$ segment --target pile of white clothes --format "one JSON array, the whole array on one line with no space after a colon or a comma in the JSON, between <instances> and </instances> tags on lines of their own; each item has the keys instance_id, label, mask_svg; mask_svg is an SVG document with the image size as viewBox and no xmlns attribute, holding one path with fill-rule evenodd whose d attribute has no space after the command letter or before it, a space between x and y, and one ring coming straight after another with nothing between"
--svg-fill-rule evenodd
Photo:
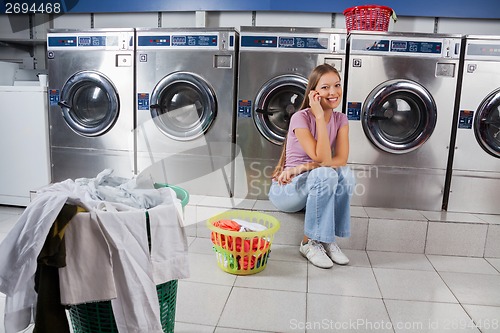
<instances>
[{"instance_id":1,"label":"pile of white clothes","mask_svg":"<svg viewBox=\"0 0 500 333\"><path fill-rule=\"evenodd\" d=\"M168 188L154 189L152 182L138 184L137 179L130 180L112 176L112 170L105 170L94 179L67 180L50 186L38 192L34 200L25 210L13 228L0 245L0 292L6 294L5 315L5 333L18 332L34 321L37 297L34 287L34 277L37 266L37 258L53 223L65 203L83 207L88 212L76 214L65 230L66 256L66 267L59 269L61 297L61 303L71 305L111 299L113 312L119 332L162 332L156 286L165 282L189 277L186 236L182 227L182 207L173 190ZM148 247L148 237L146 227L146 209L148 212L151 226L151 253Z\"/></svg>"}]
</instances>

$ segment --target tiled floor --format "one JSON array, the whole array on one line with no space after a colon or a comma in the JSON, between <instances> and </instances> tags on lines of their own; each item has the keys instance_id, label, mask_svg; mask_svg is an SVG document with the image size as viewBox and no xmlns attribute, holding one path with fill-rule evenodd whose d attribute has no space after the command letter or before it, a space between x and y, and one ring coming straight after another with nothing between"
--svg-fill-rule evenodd
<instances>
[{"instance_id":1,"label":"tiled floor","mask_svg":"<svg viewBox=\"0 0 500 333\"><path fill-rule=\"evenodd\" d=\"M208 332L222 333L237 332L444 332L500 332L500 259L491 259L374 251L344 250L352 261L347 267L336 266L327 270L317 268L309 264L299 255L297 246L273 245L271 257L265 270L253 276L238 276L227 274L217 267L210 240L206 238L189 237L191 278L179 282L175 331L199 333ZM0 240L4 238L23 210L0 206ZM0 333L3 328L4 295L0 295Z\"/></svg>"}]
</instances>

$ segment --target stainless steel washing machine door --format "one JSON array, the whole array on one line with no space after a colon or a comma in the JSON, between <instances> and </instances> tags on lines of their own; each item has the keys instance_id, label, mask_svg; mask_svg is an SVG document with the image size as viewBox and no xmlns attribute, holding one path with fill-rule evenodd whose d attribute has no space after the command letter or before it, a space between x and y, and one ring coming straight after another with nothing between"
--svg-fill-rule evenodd
<instances>
[{"instance_id":1,"label":"stainless steel washing machine door","mask_svg":"<svg viewBox=\"0 0 500 333\"><path fill-rule=\"evenodd\" d=\"M187 141L192 140L206 133L214 121L217 115L217 101L214 91L208 83L200 76L193 73L183 72L175 72L164 77L156 86L151 95L150 108L151 116L159 130L169 138L180 141Z\"/></svg>"},{"instance_id":2,"label":"stainless steel washing machine door","mask_svg":"<svg viewBox=\"0 0 500 333\"><path fill-rule=\"evenodd\" d=\"M474 121L474 132L477 140L480 145L486 152L495 157L500 158L500 89L497 89L488 95L481 103L476 113Z\"/></svg>"},{"instance_id":3,"label":"stainless steel washing machine door","mask_svg":"<svg viewBox=\"0 0 500 333\"><path fill-rule=\"evenodd\" d=\"M120 107L119 97L116 89L112 82L104 75L96 71L80 71L71 76L66 82L61 90L60 100L58 103L62 110L64 119L69 127L78 134L89 137L101 136L112 128L118 118Z\"/></svg>"},{"instance_id":4,"label":"stainless steel washing machine door","mask_svg":"<svg viewBox=\"0 0 500 333\"><path fill-rule=\"evenodd\" d=\"M431 94L421 85L416 82L408 80L389 80L376 87L368 96L362 108L361 120L365 134L374 145L383 151L395 154L404 154L419 148L428 140L434 130L437 120L437 110L435 102Z\"/></svg>"},{"instance_id":5,"label":"stainless steel washing machine door","mask_svg":"<svg viewBox=\"0 0 500 333\"><path fill-rule=\"evenodd\" d=\"M269 141L277 145L282 145L287 133L291 116L299 109L304 99L307 83L307 79L298 75L282 75L274 78L265 83L260 90L255 100L255 109L253 115L254 121L260 133Z\"/></svg>"}]
</instances>

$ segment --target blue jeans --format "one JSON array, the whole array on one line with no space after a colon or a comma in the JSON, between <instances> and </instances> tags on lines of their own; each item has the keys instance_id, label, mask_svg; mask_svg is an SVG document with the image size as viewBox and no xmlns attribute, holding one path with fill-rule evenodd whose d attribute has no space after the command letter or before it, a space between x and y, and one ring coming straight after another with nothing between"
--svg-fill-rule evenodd
<instances>
[{"instance_id":1,"label":"blue jeans","mask_svg":"<svg viewBox=\"0 0 500 333\"><path fill-rule=\"evenodd\" d=\"M331 243L335 241L335 236L342 237L350 237L350 201L354 190L355 182L353 173L349 167L345 166L334 169L330 167L320 167L294 177L291 182L285 185L280 185L273 180L269 193L269 200L280 210L286 212L296 212L305 208L305 214L304 233L308 238L325 243Z\"/></svg>"}]
</instances>

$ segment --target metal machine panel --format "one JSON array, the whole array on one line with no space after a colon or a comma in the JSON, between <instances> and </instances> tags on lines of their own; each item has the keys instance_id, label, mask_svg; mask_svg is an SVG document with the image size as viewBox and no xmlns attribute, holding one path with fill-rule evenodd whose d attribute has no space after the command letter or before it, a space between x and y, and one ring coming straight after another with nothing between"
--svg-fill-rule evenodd
<instances>
[{"instance_id":1,"label":"metal machine panel","mask_svg":"<svg viewBox=\"0 0 500 333\"><path fill-rule=\"evenodd\" d=\"M154 180L182 186L192 194L228 197L233 195L233 174L235 118L235 87L237 67L238 34L232 29L137 29L136 102L137 127L135 132L137 148L136 160L138 173L148 173Z\"/></svg>"},{"instance_id":2,"label":"metal machine panel","mask_svg":"<svg viewBox=\"0 0 500 333\"><path fill-rule=\"evenodd\" d=\"M235 197L243 198L266 199L271 182L271 175L278 161L282 148L282 143L287 133L289 120L292 114L298 110L303 100L309 73L319 64L328 63L337 68L343 77L345 72L346 32L342 30L324 29L253 27L242 27L239 60L237 107L237 126L236 149L243 158L235 167L246 171L242 173L235 173Z\"/></svg>"},{"instance_id":3,"label":"metal machine panel","mask_svg":"<svg viewBox=\"0 0 500 333\"><path fill-rule=\"evenodd\" d=\"M92 30L51 30L47 36L47 50L49 74L49 115L52 168L52 181L60 181L68 178L93 177L105 168L115 169L115 175L132 177L135 171L133 158L134 150L133 136L134 122L133 104L134 80L134 29L94 29ZM109 152L115 152L129 156L125 165L121 158L107 158L115 154Z\"/></svg>"},{"instance_id":4,"label":"metal machine panel","mask_svg":"<svg viewBox=\"0 0 500 333\"><path fill-rule=\"evenodd\" d=\"M369 175L367 179L362 175L357 177L357 188L353 202L368 206L433 210L440 210L442 206L458 79L460 75L458 71L461 51L462 37L455 35L352 32L349 38L349 59L346 103L350 129L350 154L348 162L354 169L377 169L377 173Z\"/></svg>"},{"instance_id":5,"label":"metal machine panel","mask_svg":"<svg viewBox=\"0 0 500 333\"><path fill-rule=\"evenodd\" d=\"M458 68L458 61L453 62L444 60L412 58L411 67L408 63L409 59L401 57L377 56L362 56L351 53L348 83L348 117L350 121L350 134L351 140L357 138L366 143L353 146L350 152L349 163L374 164L380 165L439 168L446 169L448 154L448 148L451 132L452 119L458 73L457 71L454 77L435 77L435 71L438 63L450 63ZM411 80L415 89L423 87L430 92L437 109L437 120L431 135L420 148L401 155L393 153L381 153L381 149L365 141L366 136L361 125L361 113L363 105L371 101L367 98L373 90L382 84L386 84L390 80ZM353 66L354 61L359 61L363 64L359 67ZM378 88L383 90L383 85ZM404 89L412 89L411 86ZM416 94L415 90L410 93Z\"/></svg>"},{"instance_id":6,"label":"metal machine panel","mask_svg":"<svg viewBox=\"0 0 500 333\"><path fill-rule=\"evenodd\" d=\"M448 211L500 214L500 207L497 200L500 184L500 36L466 36L466 48L462 82L462 89L459 108L457 112L456 134L448 206Z\"/></svg>"}]
</instances>

